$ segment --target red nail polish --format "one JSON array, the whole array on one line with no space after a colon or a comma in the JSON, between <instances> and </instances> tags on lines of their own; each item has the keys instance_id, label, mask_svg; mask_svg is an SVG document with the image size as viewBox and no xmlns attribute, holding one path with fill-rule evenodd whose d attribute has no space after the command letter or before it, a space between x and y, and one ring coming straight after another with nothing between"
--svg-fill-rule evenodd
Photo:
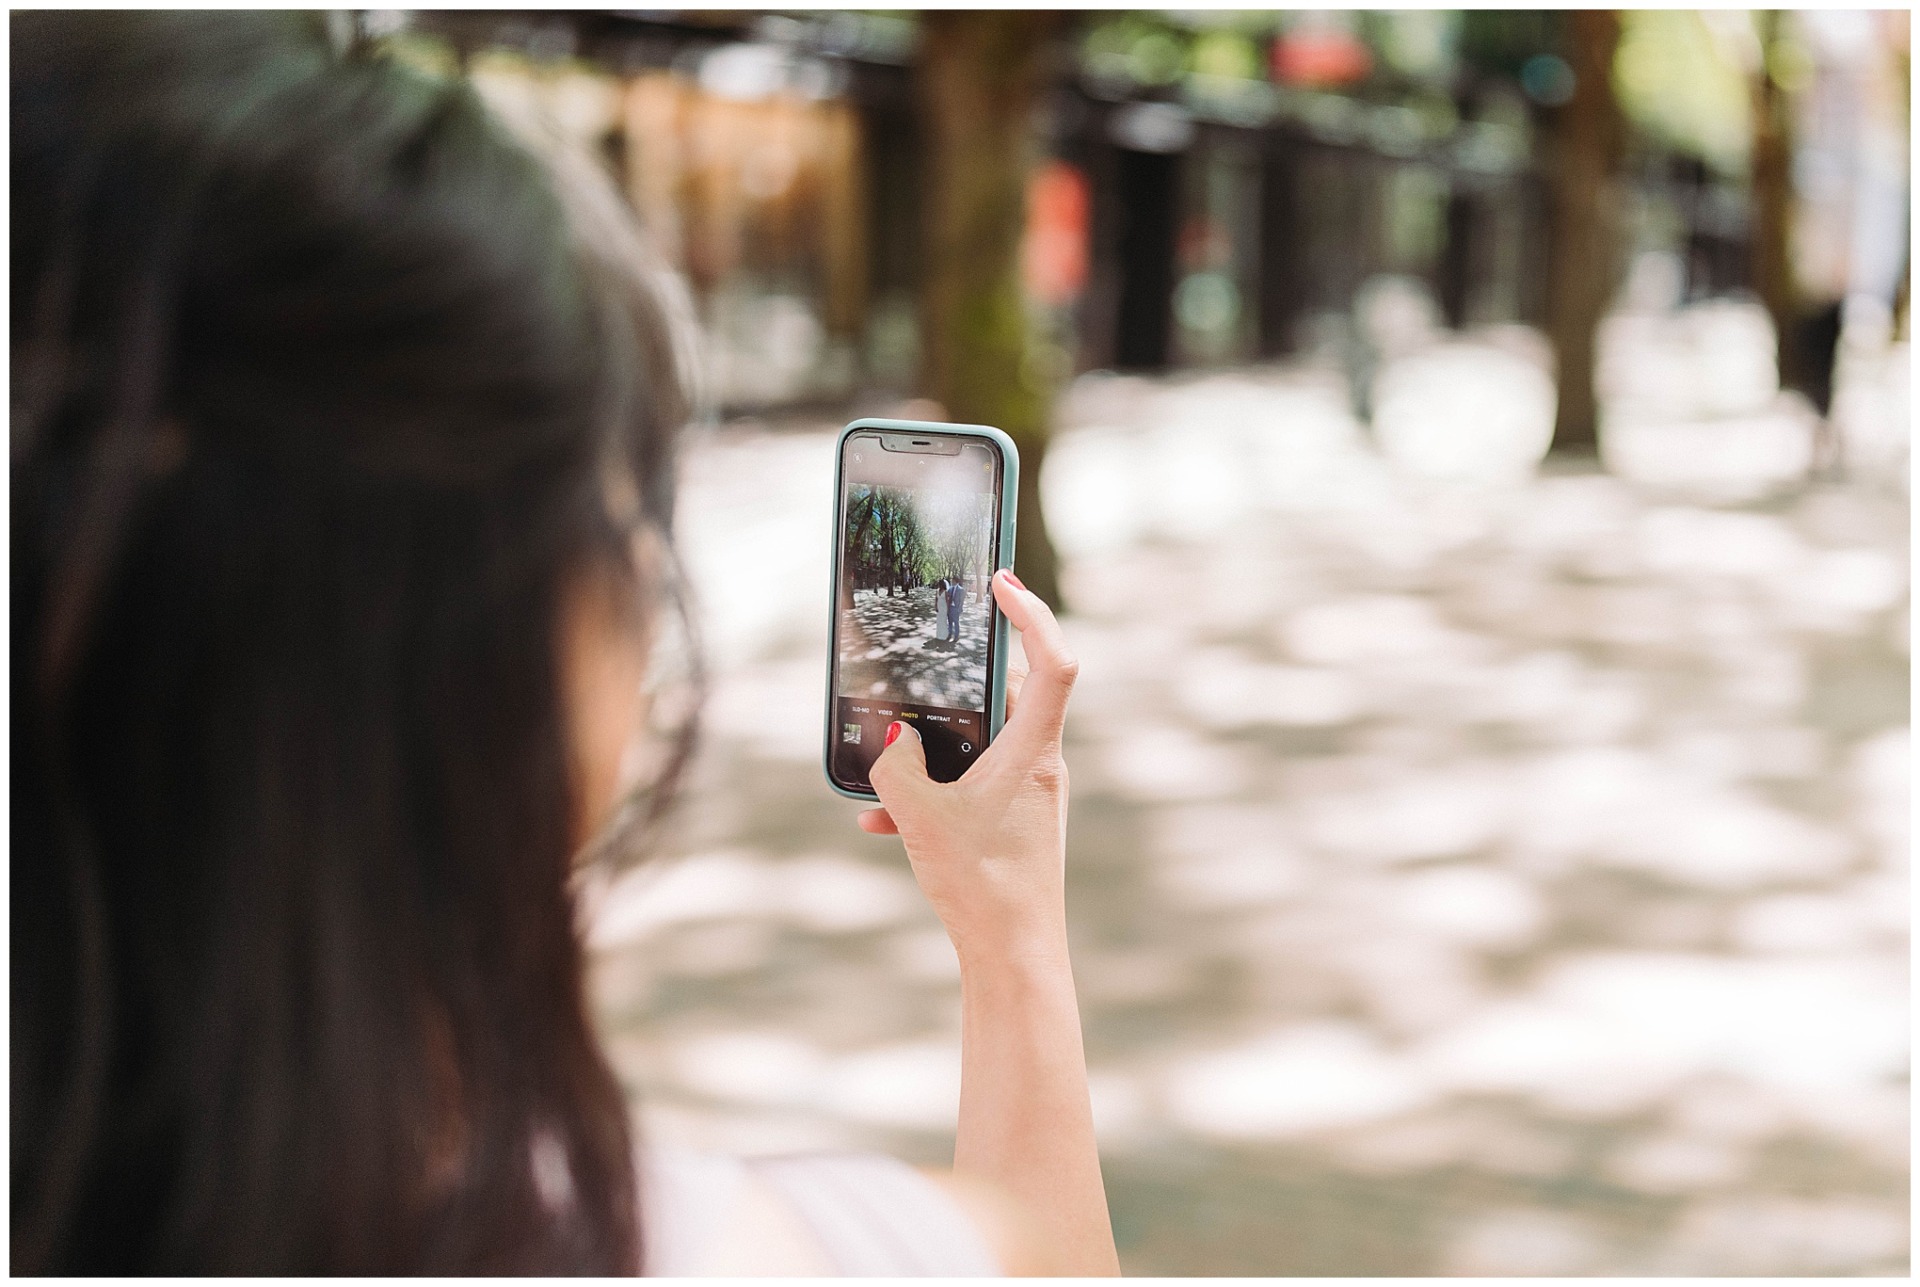
<instances>
[{"instance_id":1,"label":"red nail polish","mask_svg":"<svg viewBox=\"0 0 1920 1287\"><path fill-rule=\"evenodd\" d=\"M901 722L896 721L889 724L885 737L884 746L891 746L900 734L902 729Z\"/></svg>"},{"instance_id":2,"label":"red nail polish","mask_svg":"<svg viewBox=\"0 0 1920 1287\"><path fill-rule=\"evenodd\" d=\"M1011 569L1005 569L1004 573L1006 580L1015 588L1025 592L1026 588Z\"/></svg>"}]
</instances>

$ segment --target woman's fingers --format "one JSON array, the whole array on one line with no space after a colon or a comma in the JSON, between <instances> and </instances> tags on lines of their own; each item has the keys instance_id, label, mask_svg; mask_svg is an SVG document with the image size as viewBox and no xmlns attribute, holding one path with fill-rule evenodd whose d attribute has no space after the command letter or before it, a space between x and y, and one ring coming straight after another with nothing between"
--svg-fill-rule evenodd
<instances>
[{"instance_id":1,"label":"woman's fingers","mask_svg":"<svg viewBox=\"0 0 1920 1287\"><path fill-rule=\"evenodd\" d=\"M1080 666L1069 648L1059 624L1045 602L1022 586L1004 569L994 576L992 584L997 603L1012 625L1020 631L1029 670L1022 687L1017 717L1010 716L1006 728L1007 734L1035 746L1058 739L1063 724L1068 700Z\"/></svg>"},{"instance_id":2,"label":"woman's fingers","mask_svg":"<svg viewBox=\"0 0 1920 1287\"><path fill-rule=\"evenodd\" d=\"M1021 635L1026 661L1009 663L1006 687L1006 726L996 746L1011 741L1021 746L1015 753L1036 753L1059 738L1068 698L1079 668L1049 607L1002 571L993 576L992 588L998 606ZM903 723L899 747L889 746L870 771L878 794L908 797L894 802L905 806L921 790L934 785L925 776L924 752L916 730ZM898 826L887 807L864 810L856 818L860 829L873 835L898 835Z\"/></svg>"},{"instance_id":3,"label":"woman's fingers","mask_svg":"<svg viewBox=\"0 0 1920 1287\"><path fill-rule=\"evenodd\" d=\"M888 812L882 808L863 810L857 817L857 824L863 831L876 835L898 835L898 828Z\"/></svg>"},{"instance_id":4,"label":"woman's fingers","mask_svg":"<svg viewBox=\"0 0 1920 1287\"><path fill-rule=\"evenodd\" d=\"M928 776L924 746L919 733L910 722L902 720L889 724L882 753L870 767L868 777L875 793L889 810L901 807L911 814L915 801L922 799L927 791L935 785Z\"/></svg>"}]
</instances>

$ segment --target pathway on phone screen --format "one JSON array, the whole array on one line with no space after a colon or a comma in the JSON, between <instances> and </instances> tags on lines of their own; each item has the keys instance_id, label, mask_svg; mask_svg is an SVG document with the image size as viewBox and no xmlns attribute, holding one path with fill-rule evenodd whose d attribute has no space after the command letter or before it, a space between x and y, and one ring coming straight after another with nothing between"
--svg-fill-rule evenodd
<instances>
[{"instance_id":1,"label":"pathway on phone screen","mask_svg":"<svg viewBox=\"0 0 1920 1287\"><path fill-rule=\"evenodd\" d=\"M969 593L961 611L959 639L946 640L947 621L934 587L923 585L900 597L877 590L858 590L853 609L841 611L841 662L842 692L847 695L974 710L984 710L987 645L987 609L983 596Z\"/></svg>"}]
</instances>

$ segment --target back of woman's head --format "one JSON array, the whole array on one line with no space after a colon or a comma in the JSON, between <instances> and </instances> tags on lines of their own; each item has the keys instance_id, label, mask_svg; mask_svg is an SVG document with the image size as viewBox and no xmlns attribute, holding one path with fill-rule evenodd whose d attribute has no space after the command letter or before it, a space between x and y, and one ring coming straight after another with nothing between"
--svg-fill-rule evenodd
<instances>
[{"instance_id":1,"label":"back of woman's head","mask_svg":"<svg viewBox=\"0 0 1920 1287\"><path fill-rule=\"evenodd\" d=\"M624 1103L585 1016L568 869L578 839L557 637L566 595L589 582L641 601L628 553L635 526L664 523L679 399L659 305L464 86L335 50L317 23L285 16L215 14L15 15L12 20L13 368L12 1247L16 1271L631 1271L638 1251Z\"/></svg>"}]
</instances>

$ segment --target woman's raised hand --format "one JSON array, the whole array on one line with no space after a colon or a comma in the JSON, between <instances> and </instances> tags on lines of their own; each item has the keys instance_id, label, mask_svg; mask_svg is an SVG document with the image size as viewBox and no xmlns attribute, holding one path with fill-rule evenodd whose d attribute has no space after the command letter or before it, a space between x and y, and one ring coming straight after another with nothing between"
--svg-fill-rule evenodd
<instances>
[{"instance_id":1,"label":"woman's raised hand","mask_svg":"<svg viewBox=\"0 0 1920 1287\"><path fill-rule=\"evenodd\" d=\"M1023 676L1010 676L1009 717L1000 735L958 781L942 784L928 778L920 735L905 722L890 727L888 744L871 768L870 780L884 807L861 813L858 825L875 834L900 834L916 877L965 962L978 953L1002 958L1065 952L1064 866L1068 779L1061 751L1062 724L1079 667L1050 608L1004 569L991 580L996 603L1021 635L1030 670Z\"/></svg>"}]
</instances>

